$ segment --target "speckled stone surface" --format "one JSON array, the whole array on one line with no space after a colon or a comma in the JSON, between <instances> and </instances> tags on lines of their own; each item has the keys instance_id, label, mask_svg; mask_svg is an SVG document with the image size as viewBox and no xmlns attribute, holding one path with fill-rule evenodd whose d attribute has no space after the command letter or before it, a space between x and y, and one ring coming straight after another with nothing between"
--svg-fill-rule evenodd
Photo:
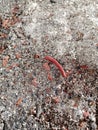
<instances>
[{"instance_id":1,"label":"speckled stone surface","mask_svg":"<svg viewBox=\"0 0 98 130\"><path fill-rule=\"evenodd\" d=\"M0 0L0 130L74 130L97 130L96 119L98 119L96 115L97 103L96 99L98 94L98 10L98 2L94 0L38 0ZM61 73L56 66L52 63L45 60L44 57L48 55L54 57L63 67L66 72L71 72L67 78L62 77ZM8 19L7 24L10 20L9 26L5 24L7 18ZM16 12L13 13L13 7Z\"/></svg>"}]
</instances>

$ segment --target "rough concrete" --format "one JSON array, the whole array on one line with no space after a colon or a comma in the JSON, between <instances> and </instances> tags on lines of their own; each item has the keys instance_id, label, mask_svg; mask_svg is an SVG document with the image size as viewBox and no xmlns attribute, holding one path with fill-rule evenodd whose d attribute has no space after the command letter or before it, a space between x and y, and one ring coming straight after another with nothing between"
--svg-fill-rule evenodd
<instances>
[{"instance_id":1,"label":"rough concrete","mask_svg":"<svg viewBox=\"0 0 98 130\"><path fill-rule=\"evenodd\" d=\"M98 23L98 12L97 14L98 6L98 2L95 0L69 0L71 1L65 0L56 0L55 3L52 3L48 0L44 1L40 0L29 0L27 1L23 0L17 2L21 4L22 5L23 4L24 8L22 20L25 22L25 25L22 25L27 35L29 35L33 38L37 39L37 43L36 50L40 50L44 48L48 48L46 43L42 41L42 37L48 37L49 41L49 46L51 46L47 49L51 50L51 47L55 48L55 51L51 54L55 55L59 55L61 56L65 53L70 53L72 57L76 58L78 57L82 63L82 61L85 61L94 64L98 66L98 49L96 49L96 45L98 41L97 34L98 36L98 27L97 29ZM6 16L6 13L8 8L8 12L12 6L13 6L15 1L14 0L4 1L6 0L1 0L0 8L2 13L3 12ZM25 7L23 3L26 3Z\"/></svg>"},{"instance_id":2,"label":"rough concrete","mask_svg":"<svg viewBox=\"0 0 98 130\"><path fill-rule=\"evenodd\" d=\"M65 53L70 53L73 58L79 58L81 62L84 61L89 62L98 66L98 50L96 46L98 39L97 37L98 33L98 28L97 30L98 22L98 18L97 14L98 4L96 1L92 0L88 1L89 0L78 1L80 0L63 1L65 0L57 0L55 4L51 4L49 0L45 1L39 1L33 2L35 1L30 1L26 7L24 13L25 15L24 20L26 24L24 25L24 29L27 35L29 35L33 38L37 39L37 45L36 50L38 47L38 51L42 49L43 49L43 47L47 48L47 43L43 42L41 38L47 36L49 40L49 44L50 48L47 49L55 48L54 52L52 54L56 55L61 56Z\"/></svg>"},{"instance_id":3,"label":"rough concrete","mask_svg":"<svg viewBox=\"0 0 98 130\"><path fill-rule=\"evenodd\" d=\"M86 122L81 130L84 130L86 126L90 129L96 130L96 119L95 115L96 111L96 102L97 94L96 87L97 89L98 65L98 4L97 0L53 0L52 2L49 0L7 0L0 0L0 14L2 17L2 19L11 18L12 16L12 9L16 4L19 5L20 11L21 13L19 14L20 22L18 22L9 29L0 29L0 33L5 32L9 35L6 39L0 39L0 44L5 46L5 50L0 56L0 96L0 130L31 130L40 128L40 130L47 129L49 125L49 121L44 122L44 116L43 111L46 111L46 115L53 110L53 113L57 119L57 117L55 112L59 113L61 118L60 119L66 122L64 126L60 126L57 124L57 128L54 124L53 119L50 124L52 124L54 129L71 130L76 130L81 128L78 125L83 118L84 120L83 114L85 111L84 107L91 113L89 117L90 121L86 118ZM63 66L66 71L72 69L73 73L68 79L63 79L62 77L54 66L50 64L52 74L54 79L52 82L48 80L45 71L42 66L45 61L43 61L43 56L49 55L55 57ZM53 97L59 97L61 102L53 106L55 109L50 110L51 104L46 102L47 94L51 99L51 100L55 101ZM2 61L6 55L9 59L7 66L2 66ZM84 71L78 75L77 73L79 65L84 65L84 70L78 72ZM15 105L15 102L21 97L23 99L19 106ZM39 86L35 88L33 79L37 78ZM77 103L80 95L79 106L76 108L73 107L76 101ZM51 88L52 92L48 95L45 89ZM15 54L18 52L22 56L16 58ZM65 91L66 87L68 87L68 93L64 94L63 90ZM34 59L35 54L39 55L40 58ZM85 70L85 65L90 69ZM74 64L74 60L79 62ZM73 98L69 95L73 93ZM63 118L62 116L65 112L65 117ZM88 105L90 100L91 106ZM40 117L42 122L39 123ZM43 103L46 103L44 107ZM56 96L56 92L58 93Z\"/></svg>"}]
</instances>

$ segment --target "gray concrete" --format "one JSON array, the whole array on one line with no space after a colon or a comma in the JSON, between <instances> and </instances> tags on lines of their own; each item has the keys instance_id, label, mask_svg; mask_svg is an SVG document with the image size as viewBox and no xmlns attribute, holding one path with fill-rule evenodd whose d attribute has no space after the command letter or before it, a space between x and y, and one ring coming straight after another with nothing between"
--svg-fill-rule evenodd
<instances>
[{"instance_id":1,"label":"gray concrete","mask_svg":"<svg viewBox=\"0 0 98 130\"><path fill-rule=\"evenodd\" d=\"M73 58L79 58L81 62L84 61L89 62L98 66L98 49L96 49L96 45L98 42L98 36L97 38L98 32L98 27L97 29L98 23L98 16L97 12L98 8L98 4L96 0L72 0L68 1L64 0L56 0L56 4L51 4L48 0L46 1L30 1L26 7L24 12L26 16L24 17L24 20L26 24L24 27L26 34L31 36L33 38L37 39L38 43L37 41L38 50L41 50L44 45L47 49L47 47L46 43L41 41L41 37L46 36L44 35L48 36L50 43L49 41L50 50L53 46L56 49L52 51L54 54L60 56L58 55L62 56L65 53L70 53ZM25 17L27 18L26 20Z\"/></svg>"},{"instance_id":2,"label":"gray concrete","mask_svg":"<svg viewBox=\"0 0 98 130\"><path fill-rule=\"evenodd\" d=\"M51 121L52 128L56 128L64 130L80 130L79 122L83 120L84 116L85 108L90 113L89 118L91 122L86 122L81 130L87 129L85 128L96 130L96 119L95 115L96 111L97 85L98 69L98 0L52 0L55 1L51 3L50 0L0 0L0 14L3 20L7 18L12 18L12 13L11 11L15 4L19 5L20 11L21 9L21 14L18 16L21 20L12 26L8 29L0 28L0 37L3 32L7 32L8 38L1 40L0 39L0 43L2 46L6 45L5 49L0 55L0 130L33 130L33 128L44 130L48 130L49 126L49 122L46 115L48 113L50 117L55 116L55 118L51 118L50 123ZM53 77L53 81L49 81L47 78L47 71L43 67L43 63L46 62L43 58L47 55L52 56L58 60L62 65L65 71L72 70L72 75L65 79L60 74L57 68L53 64L49 64L50 68L51 68L50 72ZM56 111L59 113L59 119L65 121L63 125L59 126L58 124L54 125L54 120L57 122L58 117ZM8 56L9 58L7 66L3 66L2 62L5 56ZM88 66L88 70L84 69L79 71L79 64ZM60 103L52 104L51 102L55 101L54 97L60 98ZM23 99L19 106L15 104L20 97ZM37 87L32 83L34 78L36 78L38 85ZM22 55L18 58L16 58L16 53L20 53ZM51 99L49 103L46 102L47 96ZM34 54L39 54L39 58L34 58ZM51 89L51 92L48 94L46 88ZM46 113L42 114L45 108ZM78 107L74 107L75 102ZM51 110L51 106L53 109ZM65 117L63 117L65 113ZM74 58L76 61L75 63Z\"/></svg>"},{"instance_id":3,"label":"gray concrete","mask_svg":"<svg viewBox=\"0 0 98 130\"><path fill-rule=\"evenodd\" d=\"M24 12L23 21L25 22L24 29L27 35L29 35L33 38L37 39L37 43L36 50L41 50L44 45L47 49L47 44L42 42L41 39L44 36L48 36L49 40L50 48L53 47L56 49L51 53L62 56L65 53L69 52L73 58L79 58L81 62L84 61L89 62L98 66L98 49L96 49L96 45L98 42L98 12L97 14L98 6L98 2L95 0L54 0L57 2L51 4L49 0L44 0L46 1L40 0L30 0L24 1L26 0L20 0L22 1L17 0L17 3L20 3L23 8L24 4L22 3L26 3L25 10L24 8L23 14ZM15 0L0 0L0 11L7 15L7 13L14 4Z\"/></svg>"}]
</instances>

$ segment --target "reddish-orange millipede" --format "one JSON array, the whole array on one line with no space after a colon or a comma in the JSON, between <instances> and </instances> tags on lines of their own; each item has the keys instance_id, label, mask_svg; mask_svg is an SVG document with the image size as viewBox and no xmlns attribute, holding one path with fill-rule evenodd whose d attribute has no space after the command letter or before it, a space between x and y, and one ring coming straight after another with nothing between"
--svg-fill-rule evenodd
<instances>
[{"instance_id":1,"label":"reddish-orange millipede","mask_svg":"<svg viewBox=\"0 0 98 130\"><path fill-rule=\"evenodd\" d=\"M59 62L58 64L58 61L52 57L50 56L45 56L44 60L45 59L48 60L55 64L57 66L61 73L63 77L67 77L67 75L64 70L62 66L61 66Z\"/></svg>"}]
</instances>

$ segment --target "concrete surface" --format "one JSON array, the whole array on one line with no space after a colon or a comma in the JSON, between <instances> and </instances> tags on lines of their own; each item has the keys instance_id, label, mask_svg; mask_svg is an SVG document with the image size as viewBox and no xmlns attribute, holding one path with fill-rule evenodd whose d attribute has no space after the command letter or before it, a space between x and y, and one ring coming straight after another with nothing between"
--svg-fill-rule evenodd
<instances>
[{"instance_id":1,"label":"concrete surface","mask_svg":"<svg viewBox=\"0 0 98 130\"><path fill-rule=\"evenodd\" d=\"M65 53L70 53L73 58L77 58L78 57L81 62L84 61L94 64L98 66L98 50L96 47L97 41L98 43L98 37L97 39L98 31L97 27L98 25L98 16L97 12L98 8L98 4L96 0L82 0L84 1L78 0L72 0L68 1L60 0L56 0L56 4L51 4L49 0L45 1L30 1L26 7L24 13L25 15L24 20L26 24L24 25L24 29L27 35L29 35L33 38L37 39L37 43L36 50L43 50L43 47L47 48L47 43L43 42L41 38L47 36L49 40L49 48L47 49L51 50L51 48L55 48L55 50L51 53L54 55L58 55L62 56Z\"/></svg>"},{"instance_id":2,"label":"concrete surface","mask_svg":"<svg viewBox=\"0 0 98 130\"><path fill-rule=\"evenodd\" d=\"M44 115L40 114L44 111L43 105L46 100L47 95L52 98L53 96L58 96L61 102L53 106L55 110L53 114L57 111L61 116L62 121L62 115L65 114L66 120L65 124L70 123L68 129L66 125L62 127L62 130L76 130L78 129L80 130L79 121L83 118L85 112L85 108L91 113L89 117L91 124L86 117L88 129L93 128L91 129L96 130L96 119L95 115L96 111L96 99L98 95L96 89L98 86L98 46L98 0L53 0L52 2L49 0L0 0L0 16L4 19L8 18L12 18L12 9L16 4L19 5L20 11L21 12L19 16L21 22L18 22L9 29L0 28L0 34L3 32L8 34L8 38L4 39L0 39L1 46L5 46L4 52L0 53L0 118L0 130L33 130L33 128L42 130L47 127L44 125L49 125L48 123L44 124ZM51 72L53 75L54 80L52 82L48 80L45 71L41 65L46 61L43 61L43 57L47 55L52 56L58 60L63 66L64 70L68 70L72 69L73 71L72 77L68 77L68 79L64 79L53 65L49 64L51 68ZM79 68L77 68L79 64L88 66L88 71L86 71L84 67L83 74L78 75L77 72ZM2 60L7 56L9 60L7 66L2 66ZM78 99L79 93L81 96L78 104L78 108L74 108L73 105ZM46 114L52 111L47 105L52 105L47 103L46 104L45 108ZM51 88L52 92L49 95L45 93L45 89ZM23 99L18 107L15 103L21 97ZM37 87L34 86L35 81L32 80L37 78L39 86ZM63 89L68 87L68 94L63 92ZM40 58L36 60L34 57L35 54L38 54ZM70 93L74 93L74 98L70 99ZM42 126L37 121L40 117L41 119ZM16 57L16 53L22 54L17 58ZM90 100L92 104L90 107L88 106ZM68 82L71 87L67 86L66 82ZM36 110L36 116L33 115L35 111L32 110ZM85 122L84 126L81 130L85 130ZM78 63L73 64L75 59ZM62 126L57 125L58 129ZM57 95L55 91L59 91ZM62 88L62 92L59 92ZM53 121L51 125L54 125ZM77 128L75 125L76 122Z\"/></svg>"},{"instance_id":3,"label":"concrete surface","mask_svg":"<svg viewBox=\"0 0 98 130\"><path fill-rule=\"evenodd\" d=\"M55 53L52 55L58 55L62 56L65 53L70 53L72 57L76 58L78 57L82 63L82 61L85 61L94 64L98 66L98 49L96 49L96 45L98 42L98 37L97 39L98 31L98 12L97 14L98 6L98 2L95 0L67 0L55 0L55 3L52 3L48 0L42 1L44 0L26 0L28 1L23 0L19 1L20 0L15 0L23 6L21 7L25 6L24 12L23 10L24 15L22 18L25 23L23 27L27 35L29 35L33 38L37 39L37 43L36 50L40 50L44 48L43 47L47 48L47 44L46 43L42 41L42 36L43 37L47 36L49 40L49 48L47 49L51 50L51 47L56 49L51 53ZM13 6L15 1L13 0L7 0L9 1L4 0L0 0L0 10L7 16L6 12ZM26 7L24 4L22 3L26 3Z\"/></svg>"}]
</instances>

